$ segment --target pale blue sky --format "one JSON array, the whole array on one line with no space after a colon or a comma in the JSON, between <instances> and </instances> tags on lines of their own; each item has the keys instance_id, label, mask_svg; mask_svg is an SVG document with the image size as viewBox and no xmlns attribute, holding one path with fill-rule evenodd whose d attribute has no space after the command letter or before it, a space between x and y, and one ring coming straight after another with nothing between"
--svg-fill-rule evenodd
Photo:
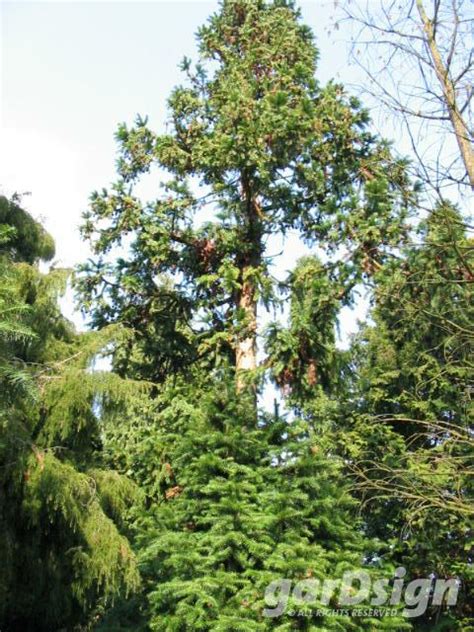
<instances>
[{"instance_id":1,"label":"pale blue sky","mask_svg":"<svg viewBox=\"0 0 474 632\"><path fill-rule=\"evenodd\" d=\"M107 185L114 179L115 144L114 133L120 121L132 122L136 114L148 115L153 129L160 129L165 119L166 99L174 85L180 81L179 63L183 56L195 56L195 31L218 6L217 2L200 1L108 2L26 2L22 0L0 1L1 30L0 141L0 185L6 193L29 191L31 195L25 198L25 205L36 217L41 217L56 240L58 262L69 267L84 259L88 253L78 234L81 213L87 206L89 194L95 189ZM318 77L324 82L335 76L346 82L355 80L355 69L347 66L347 49L342 40L347 35L342 31L327 35L334 9L334 0L310 0L301 3L304 19L315 31L321 55ZM290 238L278 266L283 270L292 268L296 258L304 252L297 239ZM343 327L345 334L354 331L356 316L362 309L344 314Z\"/></svg>"}]
</instances>

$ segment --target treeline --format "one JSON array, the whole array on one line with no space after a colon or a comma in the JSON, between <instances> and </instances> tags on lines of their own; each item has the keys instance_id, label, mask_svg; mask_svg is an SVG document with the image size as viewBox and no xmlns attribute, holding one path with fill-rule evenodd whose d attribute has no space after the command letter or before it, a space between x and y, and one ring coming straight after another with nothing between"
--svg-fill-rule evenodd
<instances>
[{"instance_id":1,"label":"treeline","mask_svg":"<svg viewBox=\"0 0 474 632\"><path fill-rule=\"evenodd\" d=\"M143 118L118 128L117 182L93 195L81 230L94 255L72 274L79 303L90 320L90 331L80 333L62 316L58 302L72 272L55 268L52 237L22 208L21 199L0 198L0 541L3 571L0 577L0 629L4 632L123 631L456 630L472 630L472 437L473 243L460 208L440 195L426 210L426 196L412 175L413 167L372 131L368 111L338 83L318 83L314 38L292 2L227 0L198 32L199 61L183 60L184 80L170 95L168 133L157 135ZM276 580L338 580L345 572L363 569L374 580L387 578L392 585L399 567L406 569L405 584L417 578L455 579L459 588L456 605L429 602L420 616L407 618L403 602L390 606L390 617L354 616L323 595L305 604L305 616L290 616L302 606L293 592L281 617L265 617L267 587ZM284 283L275 279L266 245L270 236L284 236L295 230L315 254L297 260ZM346 351L336 347L336 334L341 308L353 305L362 287L371 292L371 312ZM162 178L160 196L144 203L137 192L141 178L151 172ZM270 413L258 405L269 380L280 389L282 399ZM289 316L260 328L260 310L282 308ZM96 358L109 358L110 370L98 371Z\"/></svg>"}]
</instances>

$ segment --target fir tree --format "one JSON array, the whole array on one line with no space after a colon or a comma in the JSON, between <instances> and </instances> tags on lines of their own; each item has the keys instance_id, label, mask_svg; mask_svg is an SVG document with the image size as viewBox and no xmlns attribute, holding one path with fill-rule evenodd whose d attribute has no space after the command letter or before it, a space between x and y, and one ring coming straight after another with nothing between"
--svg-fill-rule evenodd
<instances>
[{"instance_id":1,"label":"fir tree","mask_svg":"<svg viewBox=\"0 0 474 632\"><path fill-rule=\"evenodd\" d=\"M275 619L264 616L266 587L275 579L312 580L340 579L345 571L365 567L375 578L382 572L391 574L392 568L366 563L377 544L364 539L355 516L355 507L341 478L341 465L336 458L328 458L316 428L303 419L290 423L278 415L260 415L256 423L252 404L238 394L231 374L213 375L212 383L201 374L186 382L180 379L169 383L154 400L138 398L125 416L111 416L105 426L106 441L114 466L128 472L147 494L147 510L137 510L134 529L144 587L143 600L122 604L107 614L99 630L127 630L369 630L378 629L401 630L410 627L400 616L381 621L365 617L354 618L341 614L315 615L316 608L337 609L337 602L324 603L321 597L308 607L289 599L285 614ZM299 611L306 607L312 612L305 617L287 616L290 611Z\"/></svg>"}]
</instances>

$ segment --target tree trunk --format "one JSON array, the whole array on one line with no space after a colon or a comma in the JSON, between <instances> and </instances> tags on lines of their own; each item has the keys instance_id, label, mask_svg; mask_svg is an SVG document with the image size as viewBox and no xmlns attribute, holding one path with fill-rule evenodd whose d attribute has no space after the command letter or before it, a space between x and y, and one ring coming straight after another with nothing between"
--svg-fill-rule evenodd
<instances>
[{"instance_id":1,"label":"tree trunk","mask_svg":"<svg viewBox=\"0 0 474 632\"><path fill-rule=\"evenodd\" d=\"M256 369L257 365L257 361L256 357L257 353L256 337L257 329L257 304L255 294L255 288L253 282L247 280L242 282L242 288L238 295L237 306L240 312L244 314L245 322L244 335L238 335L236 343L236 360L237 390L241 391L245 386L245 380L243 372ZM242 275L244 279L249 267L244 267L242 271Z\"/></svg>"},{"instance_id":2,"label":"tree trunk","mask_svg":"<svg viewBox=\"0 0 474 632\"><path fill-rule=\"evenodd\" d=\"M444 64L436 42L433 26L425 11L422 0L417 0L417 6L427 40L427 43L437 77L441 85L448 112L464 164L472 187L474 188L474 152L471 145L469 130L463 118L458 106L454 86L449 76L449 71Z\"/></svg>"},{"instance_id":3,"label":"tree trunk","mask_svg":"<svg viewBox=\"0 0 474 632\"><path fill-rule=\"evenodd\" d=\"M252 190L249 174L242 174L242 200L244 204L245 222L244 242L243 246L244 252L240 262L240 288L236 295L235 305L239 313L243 318L243 328L237 333L236 342L236 383L238 392L244 390L246 386L245 372L255 370L257 366L257 293L252 272L259 267L261 260L261 219L257 200Z\"/></svg>"}]
</instances>

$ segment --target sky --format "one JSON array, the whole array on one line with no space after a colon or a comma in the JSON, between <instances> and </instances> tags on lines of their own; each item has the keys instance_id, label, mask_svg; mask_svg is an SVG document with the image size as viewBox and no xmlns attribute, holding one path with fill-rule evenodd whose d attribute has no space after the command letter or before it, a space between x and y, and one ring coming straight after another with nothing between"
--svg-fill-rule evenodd
<instances>
[{"instance_id":1,"label":"sky","mask_svg":"<svg viewBox=\"0 0 474 632\"><path fill-rule=\"evenodd\" d=\"M182 80L178 65L184 56L195 57L195 31L217 7L219 3L202 0L130 2L114 1L89 2L61 0L49 1L0 0L0 191L7 194L28 192L23 201L24 207L43 222L56 241L58 265L69 267L83 261L89 255L87 247L81 240L78 229L91 192L108 185L114 180L116 149L114 134L120 122L132 123L137 114L148 115L153 130L163 129L166 118L166 100L172 88ZM308 0L300 4L305 22L314 30L320 53L318 77L323 83L334 77L344 82L353 82L358 71L347 64L348 54L342 31L328 33L334 13L334 0ZM296 237L290 237L276 266L281 274L293 267L296 259L306 251ZM366 302L361 300L355 310L345 309L342 319L342 344L347 344L347 336L357 328L356 320L364 314ZM64 312L80 326L81 322L70 292L63 302Z\"/></svg>"}]
</instances>

